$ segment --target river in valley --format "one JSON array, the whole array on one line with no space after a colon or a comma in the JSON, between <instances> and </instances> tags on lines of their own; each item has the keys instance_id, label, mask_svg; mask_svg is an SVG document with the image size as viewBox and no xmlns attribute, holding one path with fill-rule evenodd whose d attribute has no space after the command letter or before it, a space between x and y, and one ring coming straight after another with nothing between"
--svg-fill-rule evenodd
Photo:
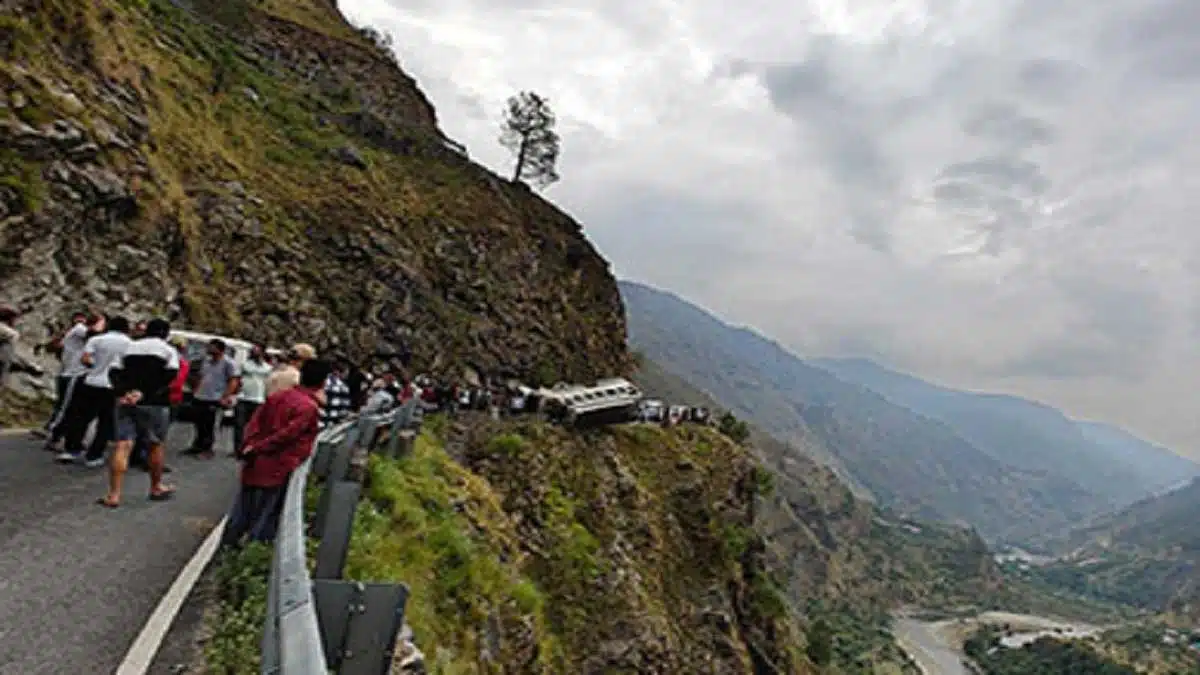
<instances>
[{"instance_id":1,"label":"river in valley","mask_svg":"<svg viewBox=\"0 0 1200 675\"><path fill-rule=\"evenodd\" d=\"M1078 622L1057 620L1039 616L993 611L972 617L937 621L923 621L904 614L895 617L893 631L900 646L911 655L926 675L971 675L972 671L965 663L962 648L962 642L982 624L1008 625L1012 632L1001 640L1006 647L1017 647L1043 636L1053 636L1061 638L1080 638L1095 634L1105 628Z\"/></svg>"}]
</instances>

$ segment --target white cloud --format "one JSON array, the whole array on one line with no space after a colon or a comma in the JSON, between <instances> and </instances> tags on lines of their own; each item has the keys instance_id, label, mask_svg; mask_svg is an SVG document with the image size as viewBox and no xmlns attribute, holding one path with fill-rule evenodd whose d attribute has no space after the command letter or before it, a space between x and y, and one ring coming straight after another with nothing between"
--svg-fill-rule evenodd
<instances>
[{"instance_id":1,"label":"white cloud","mask_svg":"<svg viewBox=\"0 0 1200 675\"><path fill-rule=\"evenodd\" d=\"M503 100L521 88L547 95L561 119L563 180L548 195L578 216L621 274L676 290L811 354L867 350L894 365L958 385L1002 389L1043 398L1076 414L1119 422L1188 453L1200 436L1200 420L1190 408L1200 332L1200 232L1190 223L1200 158L1193 129L1200 107L1200 4L1187 0L999 0L987 4L960 0L809 0L795 5L757 0L588 1L342 0L345 14L393 34L402 63L436 104L442 127L483 162L505 172L509 159L495 140Z\"/></svg>"}]
</instances>

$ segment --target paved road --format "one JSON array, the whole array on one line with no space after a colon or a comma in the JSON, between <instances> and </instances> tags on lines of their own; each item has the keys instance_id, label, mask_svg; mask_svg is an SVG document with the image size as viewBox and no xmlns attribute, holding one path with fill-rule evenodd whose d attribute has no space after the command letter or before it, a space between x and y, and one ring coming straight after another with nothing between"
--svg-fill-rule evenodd
<instances>
[{"instance_id":1,"label":"paved road","mask_svg":"<svg viewBox=\"0 0 1200 675\"><path fill-rule=\"evenodd\" d=\"M961 653L952 646L947 644L938 623L924 622L906 618L896 618L893 627L893 632L900 646L911 655L925 675L970 675L970 671L963 662Z\"/></svg>"},{"instance_id":2,"label":"paved road","mask_svg":"<svg viewBox=\"0 0 1200 675\"><path fill-rule=\"evenodd\" d=\"M60 675L66 673L112 674L166 589L231 503L236 485L235 463L218 452L217 460L193 460L176 454L192 438L189 425L173 432L167 462L175 469L167 478L179 488L176 499L161 504L147 501L148 478L138 470L130 473L122 506L112 512L94 503L106 490L105 471L57 465L37 442L25 436L0 437L0 586L0 675Z\"/></svg>"}]
</instances>

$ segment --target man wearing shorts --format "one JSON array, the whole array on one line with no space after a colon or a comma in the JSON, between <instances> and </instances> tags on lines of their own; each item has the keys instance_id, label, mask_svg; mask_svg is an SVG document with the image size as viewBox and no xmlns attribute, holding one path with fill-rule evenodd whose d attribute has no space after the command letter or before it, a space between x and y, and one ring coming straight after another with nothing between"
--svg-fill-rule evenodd
<instances>
[{"instance_id":1,"label":"man wearing shorts","mask_svg":"<svg viewBox=\"0 0 1200 675\"><path fill-rule=\"evenodd\" d=\"M174 488L163 484L165 444L171 419L170 402L170 387L180 367L179 351L165 341L170 331L170 324L161 318L148 321L145 337L131 343L119 363L114 365L110 374L117 403L116 446L110 461L108 494L99 500L100 505L115 509L120 503L123 481L135 441L142 439L148 446L148 459L150 482L149 498L153 501L165 501L173 495Z\"/></svg>"}]
</instances>

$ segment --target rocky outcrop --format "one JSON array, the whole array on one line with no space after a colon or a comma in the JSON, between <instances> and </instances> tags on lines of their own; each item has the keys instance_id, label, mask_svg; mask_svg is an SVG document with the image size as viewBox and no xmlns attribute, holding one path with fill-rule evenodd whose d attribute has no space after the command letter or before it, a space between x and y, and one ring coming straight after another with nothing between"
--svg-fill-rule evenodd
<instances>
[{"instance_id":1,"label":"rocky outcrop","mask_svg":"<svg viewBox=\"0 0 1200 675\"><path fill-rule=\"evenodd\" d=\"M571 218L526 188L500 179L453 149L437 126L433 108L407 74L323 3L249 3L239 0L68 3L2 0L14 19L0 32L0 261L1 299L25 310L24 333L34 339L80 306L134 315L162 314L184 327L282 344L301 339L366 362L410 353L415 367L456 375L464 369L536 379L589 378L626 369L623 308L611 272ZM237 26L215 24L232 8L242 12Z\"/></svg>"}]
</instances>

